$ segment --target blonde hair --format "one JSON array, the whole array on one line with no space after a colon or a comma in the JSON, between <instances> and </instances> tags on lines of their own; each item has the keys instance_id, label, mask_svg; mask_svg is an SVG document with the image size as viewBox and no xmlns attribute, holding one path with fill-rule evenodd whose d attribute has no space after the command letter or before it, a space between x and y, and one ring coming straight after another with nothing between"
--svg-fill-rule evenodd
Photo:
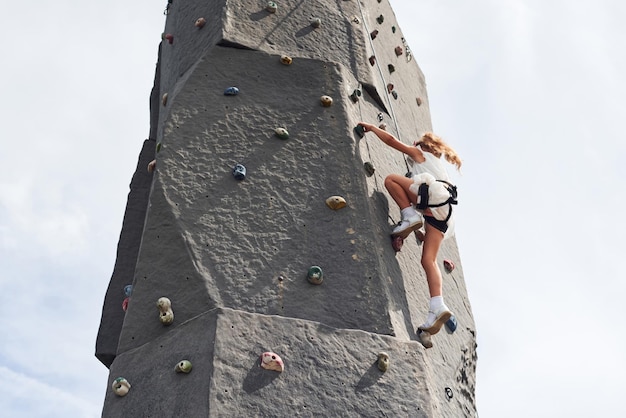
<instances>
[{"instance_id":1,"label":"blonde hair","mask_svg":"<svg viewBox=\"0 0 626 418\"><path fill-rule=\"evenodd\" d=\"M461 168L462 162L457 153L438 136L431 132L427 132L422 137L420 141L415 145L420 145L423 151L429 152L439 158L443 155L448 163L456 166L458 171Z\"/></svg>"}]
</instances>

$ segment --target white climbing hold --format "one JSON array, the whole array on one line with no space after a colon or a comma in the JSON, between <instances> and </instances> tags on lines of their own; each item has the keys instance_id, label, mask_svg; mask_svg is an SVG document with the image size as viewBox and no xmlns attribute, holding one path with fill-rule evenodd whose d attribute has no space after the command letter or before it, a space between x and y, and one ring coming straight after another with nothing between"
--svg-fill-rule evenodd
<instances>
[{"instance_id":1,"label":"white climbing hold","mask_svg":"<svg viewBox=\"0 0 626 418\"><path fill-rule=\"evenodd\" d=\"M124 378L122 377L118 377L113 381L112 385L112 389L114 393L118 396L122 397L126 395L129 391L131 387L130 383Z\"/></svg>"},{"instance_id":2,"label":"white climbing hold","mask_svg":"<svg viewBox=\"0 0 626 418\"><path fill-rule=\"evenodd\" d=\"M170 299L166 297L162 297L158 299L157 304L160 314L160 320L163 325L170 325L174 319L174 315L172 310L171 303Z\"/></svg>"}]
</instances>

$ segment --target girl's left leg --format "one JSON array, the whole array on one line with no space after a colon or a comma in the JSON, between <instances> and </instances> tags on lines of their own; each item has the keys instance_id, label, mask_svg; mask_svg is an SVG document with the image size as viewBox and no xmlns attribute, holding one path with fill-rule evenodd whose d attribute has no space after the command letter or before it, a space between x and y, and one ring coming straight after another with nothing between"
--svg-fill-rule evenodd
<instances>
[{"instance_id":1,"label":"girl's left leg","mask_svg":"<svg viewBox=\"0 0 626 418\"><path fill-rule=\"evenodd\" d=\"M423 243L422 259L421 262L426 274L430 295L429 312L426 322L418 328L432 334L436 334L450 317L452 314L443 301L442 290L442 276L441 271L437 263L437 255L444 237L443 233L431 225L426 222L425 229L426 232Z\"/></svg>"}]
</instances>

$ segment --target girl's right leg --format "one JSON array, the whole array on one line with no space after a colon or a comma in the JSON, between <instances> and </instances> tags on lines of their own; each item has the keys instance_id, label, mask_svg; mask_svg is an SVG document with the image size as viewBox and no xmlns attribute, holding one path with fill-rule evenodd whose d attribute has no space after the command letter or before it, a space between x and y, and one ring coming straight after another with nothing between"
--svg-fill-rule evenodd
<instances>
[{"instance_id":1,"label":"girl's right leg","mask_svg":"<svg viewBox=\"0 0 626 418\"><path fill-rule=\"evenodd\" d=\"M385 186L393 199L401 210L402 216L401 223L393 230L392 235L405 237L408 236L412 231L421 227L423 223L423 218L415 209L412 205L417 200L417 196L410 190L410 186L413 184L413 180L404 176L397 174L391 174L385 178Z\"/></svg>"}]
</instances>

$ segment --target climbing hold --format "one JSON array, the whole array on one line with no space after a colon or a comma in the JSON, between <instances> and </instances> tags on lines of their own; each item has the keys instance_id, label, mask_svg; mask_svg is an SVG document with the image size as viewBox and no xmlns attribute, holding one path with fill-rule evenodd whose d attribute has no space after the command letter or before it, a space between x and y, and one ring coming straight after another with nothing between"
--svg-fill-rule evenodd
<instances>
[{"instance_id":1,"label":"climbing hold","mask_svg":"<svg viewBox=\"0 0 626 418\"><path fill-rule=\"evenodd\" d=\"M234 96L239 94L239 89L236 87L229 87L224 91L224 95L230 96Z\"/></svg>"},{"instance_id":2,"label":"climbing hold","mask_svg":"<svg viewBox=\"0 0 626 418\"><path fill-rule=\"evenodd\" d=\"M433 347L432 338L431 334L426 331L420 330L418 330L418 338L421 344L426 348L431 348Z\"/></svg>"},{"instance_id":3,"label":"climbing hold","mask_svg":"<svg viewBox=\"0 0 626 418\"><path fill-rule=\"evenodd\" d=\"M307 280L311 283L317 285L318 285L322 284L323 280L323 274L322 269L318 266L311 266L308 271L307 276Z\"/></svg>"},{"instance_id":4,"label":"climbing hold","mask_svg":"<svg viewBox=\"0 0 626 418\"><path fill-rule=\"evenodd\" d=\"M422 102L422 100L419 96L417 99L416 97L416 102L418 106L421 106Z\"/></svg>"},{"instance_id":5,"label":"climbing hold","mask_svg":"<svg viewBox=\"0 0 626 418\"><path fill-rule=\"evenodd\" d=\"M124 288L124 293L126 297L130 297L132 293L133 287L132 285L126 285Z\"/></svg>"},{"instance_id":6,"label":"climbing hold","mask_svg":"<svg viewBox=\"0 0 626 418\"><path fill-rule=\"evenodd\" d=\"M272 352L263 352L260 357L260 366L265 369L280 372L284 371L284 364L281 358L276 354Z\"/></svg>"},{"instance_id":7,"label":"climbing hold","mask_svg":"<svg viewBox=\"0 0 626 418\"><path fill-rule=\"evenodd\" d=\"M128 307L129 299L129 297L127 297L123 300L122 307L123 311L126 312Z\"/></svg>"},{"instance_id":8,"label":"climbing hold","mask_svg":"<svg viewBox=\"0 0 626 418\"><path fill-rule=\"evenodd\" d=\"M287 130L284 128L280 127L275 129L275 135L281 139L285 140L289 138L289 134Z\"/></svg>"},{"instance_id":9,"label":"climbing hold","mask_svg":"<svg viewBox=\"0 0 626 418\"><path fill-rule=\"evenodd\" d=\"M190 361L186 360L180 360L175 367L175 371L178 373L188 373L192 370L192 365Z\"/></svg>"},{"instance_id":10,"label":"climbing hold","mask_svg":"<svg viewBox=\"0 0 626 418\"><path fill-rule=\"evenodd\" d=\"M360 19L355 15L354 14L351 18L351 21L356 24L359 24L360 23Z\"/></svg>"},{"instance_id":11,"label":"climbing hold","mask_svg":"<svg viewBox=\"0 0 626 418\"><path fill-rule=\"evenodd\" d=\"M148 164L147 169L148 172L151 173L153 172L156 166L156 159L154 159Z\"/></svg>"},{"instance_id":12,"label":"climbing hold","mask_svg":"<svg viewBox=\"0 0 626 418\"><path fill-rule=\"evenodd\" d=\"M360 90L356 88L350 96L351 100L355 103L358 102L359 98L362 94Z\"/></svg>"},{"instance_id":13,"label":"climbing hold","mask_svg":"<svg viewBox=\"0 0 626 418\"><path fill-rule=\"evenodd\" d=\"M168 93L164 93L162 96L162 102L163 106L166 106L167 104L168 97Z\"/></svg>"},{"instance_id":14,"label":"climbing hold","mask_svg":"<svg viewBox=\"0 0 626 418\"><path fill-rule=\"evenodd\" d=\"M392 73L395 71L395 67L391 64L389 64L388 67L389 72Z\"/></svg>"},{"instance_id":15,"label":"climbing hold","mask_svg":"<svg viewBox=\"0 0 626 418\"><path fill-rule=\"evenodd\" d=\"M377 22L380 24L382 24L384 21L384 16L381 14L380 16L376 18Z\"/></svg>"},{"instance_id":16,"label":"climbing hold","mask_svg":"<svg viewBox=\"0 0 626 418\"><path fill-rule=\"evenodd\" d=\"M391 236L392 242L392 248L393 248L395 252L400 252L403 245L404 239L400 236Z\"/></svg>"},{"instance_id":17,"label":"climbing hold","mask_svg":"<svg viewBox=\"0 0 626 418\"><path fill-rule=\"evenodd\" d=\"M321 19L319 18L313 18L310 23L313 28L319 28L321 25Z\"/></svg>"},{"instance_id":18,"label":"climbing hold","mask_svg":"<svg viewBox=\"0 0 626 418\"><path fill-rule=\"evenodd\" d=\"M173 312L171 308L171 300L166 297L160 297L157 302L157 306L160 312L160 320L163 325L169 325L173 322L174 316Z\"/></svg>"},{"instance_id":19,"label":"climbing hold","mask_svg":"<svg viewBox=\"0 0 626 418\"><path fill-rule=\"evenodd\" d=\"M355 133L361 138L363 138L365 135L365 128L361 125L357 125L354 129Z\"/></svg>"},{"instance_id":20,"label":"climbing hold","mask_svg":"<svg viewBox=\"0 0 626 418\"><path fill-rule=\"evenodd\" d=\"M270 0L267 4L265 9L270 13L276 13L277 9L277 5L275 2L271 1Z\"/></svg>"},{"instance_id":21,"label":"climbing hold","mask_svg":"<svg viewBox=\"0 0 626 418\"><path fill-rule=\"evenodd\" d=\"M386 352L380 352L378 355L377 365L379 370L383 372L385 372L388 370L390 361L389 356Z\"/></svg>"},{"instance_id":22,"label":"climbing hold","mask_svg":"<svg viewBox=\"0 0 626 418\"><path fill-rule=\"evenodd\" d=\"M164 15L168 15L169 14L169 10L173 0L168 0L168 3L163 13Z\"/></svg>"},{"instance_id":23,"label":"climbing hold","mask_svg":"<svg viewBox=\"0 0 626 418\"><path fill-rule=\"evenodd\" d=\"M395 90L391 92L391 93L395 100L396 99L397 101L398 95L398 94Z\"/></svg>"},{"instance_id":24,"label":"climbing hold","mask_svg":"<svg viewBox=\"0 0 626 418\"><path fill-rule=\"evenodd\" d=\"M369 177L370 177L375 173L375 169L372 163L370 162L365 162L364 164L364 168L368 176Z\"/></svg>"},{"instance_id":25,"label":"climbing hold","mask_svg":"<svg viewBox=\"0 0 626 418\"><path fill-rule=\"evenodd\" d=\"M398 46L395 48L395 52L396 56L401 56L403 54L403 50L402 47Z\"/></svg>"},{"instance_id":26,"label":"climbing hold","mask_svg":"<svg viewBox=\"0 0 626 418\"><path fill-rule=\"evenodd\" d=\"M202 17L199 17L195 22L195 26L200 29L204 27L206 23L206 19Z\"/></svg>"},{"instance_id":27,"label":"climbing hold","mask_svg":"<svg viewBox=\"0 0 626 418\"><path fill-rule=\"evenodd\" d=\"M281 55L280 60L282 64L287 65L291 65L293 61L294 60L290 57L286 55Z\"/></svg>"},{"instance_id":28,"label":"climbing hold","mask_svg":"<svg viewBox=\"0 0 626 418\"><path fill-rule=\"evenodd\" d=\"M160 152L162 144L161 146L161 142L158 142L156 146L156 151L157 153Z\"/></svg>"},{"instance_id":29,"label":"climbing hold","mask_svg":"<svg viewBox=\"0 0 626 418\"><path fill-rule=\"evenodd\" d=\"M393 27L391 28L393 33L397 32L396 31L396 27L395 26L391 26Z\"/></svg>"},{"instance_id":30,"label":"climbing hold","mask_svg":"<svg viewBox=\"0 0 626 418\"><path fill-rule=\"evenodd\" d=\"M447 387L445 389L446 396L449 400L453 398L453 393L451 388Z\"/></svg>"},{"instance_id":31,"label":"climbing hold","mask_svg":"<svg viewBox=\"0 0 626 418\"><path fill-rule=\"evenodd\" d=\"M383 114L379 112L377 115L377 118L379 122L382 122L384 118Z\"/></svg>"},{"instance_id":32,"label":"climbing hold","mask_svg":"<svg viewBox=\"0 0 626 418\"><path fill-rule=\"evenodd\" d=\"M373 55L369 57L369 61L372 67L373 65L374 67L376 60L376 59L374 55Z\"/></svg>"},{"instance_id":33,"label":"climbing hold","mask_svg":"<svg viewBox=\"0 0 626 418\"><path fill-rule=\"evenodd\" d=\"M388 93L391 93L393 91L394 87L395 86L391 83L388 83L387 86Z\"/></svg>"},{"instance_id":34,"label":"climbing hold","mask_svg":"<svg viewBox=\"0 0 626 418\"><path fill-rule=\"evenodd\" d=\"M458 324L455 316L453 315L452 315L445 324L447 330L450 334L454 333L457 328Z\"/></svg>"},{"instance_id":35,"label":"climbing hold","mask_svg":"<svg viewBox=\"0 0 626 418\"><path fill-rule=\"evenodd\" d=\"M443 263L444 267L446 271L447 272L449 273L453 271L455 267L453 262L451 260L445 259L444 258Z\"/></svg>"},{"instance_id":36,"label":"climbing hold","mask_svg":"<svg viewBox=\"0 0 626 418\"><path fill-rule=\"evenodd\" d=\"M168 44L173 44L173 42L174 38L172 34L168 33L163 33L162 35L162 39L165 40L166 40L170 43Z\"/></svg>"},{"instance_id":37,"label":"climbing hold","mask_svg":"<svg viewBox=\"0 0 626 418\"><path fill-rule=\"evenodd\" d=\"M370 33L370 36L373 41L377 36L379 32L378 30L375 30Z\"/></svg>"},{"instance_id":38,"label":"climbing hold","mask_svg":"<svg viewBox=\"0 0 626 418\"><path fill-rule=\"evenodd\" d=\"M112 385L112 389L114 393L118 396L122 397L126 395L129 391L131 387L130 383L124 378L122 377L118 377L113 381Z\"/></svg>"},{"instance_id":39,"label":"climbing hold","mask_svg":"<svg viewBox=\"0 0 626 418\"><path fill-rule=\"evenodd\" d=\"M386 130L387 126L387 124L385 123L381 123L379 126L380 129L385 130Z\"/></svg>"},{"instance_id":40,"label":"climbing hold","mask_svg":"<svg viewBox=\"0 0 626 418\"><path fill-rule=\"evenodd\" d=\"M334 210L337 210L343 208L347 205L346 201L343 197L339 196L332 196L326 199L326 203L328 207Z\"/></svg>"},{"instance_id":41,"label":"climbing hold","mask_svg":"<svg viewBox=\"0 0 626 418\"><path fill-rule=\"evenodd\" d=\"M235 178L235 179L240 181L245 179L246 175L246 169L244 165L240 164L236 164L233 169L232 173Z\"/></svg>"},{"instance_id":42,"label":"climbing hold","mask_svg":"<svg viewBox=\"0 0 626 418\"><path fill-rule=\"evenodd\" d=\"M329 107L332 105L333 101L333 100L330 96L324 95L320 97L320 99L321 105L324 107Z\"/></svg>"}]
</instances>

